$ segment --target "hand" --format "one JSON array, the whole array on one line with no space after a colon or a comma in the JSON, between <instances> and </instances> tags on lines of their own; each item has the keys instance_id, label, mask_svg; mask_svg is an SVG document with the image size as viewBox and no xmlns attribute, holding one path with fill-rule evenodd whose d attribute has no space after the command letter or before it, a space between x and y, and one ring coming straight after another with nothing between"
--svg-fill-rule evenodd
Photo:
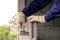
<instances>
[{"instance_id":1,"label":"hand","mask_svg":"<svg viewBox=\"0 0 60 40\"><path fill-rule=\"evenodd\" d=\"M25 22L25 16L23 12L18 12L17 16L18 22L18 23Z\"/></svg>"},{"instance_id":2,"label":"hand","mask_svg":"<svg viewBox=\"0 0 60 40\"><path fill-rule=\"evenodd\" d=\"M42 23L46 23L44 14L43 16L32 16L34 15L31 16L27 18L28 22L35 22Z\"/></svg>"},{"instance_id":3,"label":"hand","mask_svg":"<svg viewBox=\"0 0 60 40\"><path fill-rule=\"evenodd\" d=\"M22 31L25 31L25 26L26 28L25 21L25 16L23 12L18 12L17 16L18 22L18 23L20 26Z\"/></svg>"}]
</instances>

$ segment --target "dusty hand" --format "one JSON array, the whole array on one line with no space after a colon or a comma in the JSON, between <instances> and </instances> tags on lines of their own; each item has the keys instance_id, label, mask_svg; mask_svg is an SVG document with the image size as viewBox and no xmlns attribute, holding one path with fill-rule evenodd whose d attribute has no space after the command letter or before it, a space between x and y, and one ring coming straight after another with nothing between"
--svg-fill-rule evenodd
<instances>
[{"instance_id":1,"label":"dusty hand","mask_svg":"<svg viewBox=\"0 0 60 40\"><path fill-rule=\"evenodd\" d=\"M23 12L18 12L17 16L18 22L18 23L20 26L22 31L25 31L25 26L26 28L25 21L25 16Z\"/></svg>"},{"instance_id":2,"label":"dusty hand","mask_svg":"<svg viewBox=\"0 0 60 40\"><path fill-rule=\"evenodd\" d=\"M18 20L18 23L25 22L25 14L24 16L23 12L18 12L17 16Z\"/></svg>"},{"instance_id":3,"label":"dusty hand","mask_svg":"<svg viewBox=\"0 0 60 40\"><path fill-rule=\"evenodd\" d=\"M43 23L47 22L45 20L45 16L44 15L42 16L32 16L34 15L31 16L27 18L28 22L34 22Z\"/></svg>"}]
</instances>

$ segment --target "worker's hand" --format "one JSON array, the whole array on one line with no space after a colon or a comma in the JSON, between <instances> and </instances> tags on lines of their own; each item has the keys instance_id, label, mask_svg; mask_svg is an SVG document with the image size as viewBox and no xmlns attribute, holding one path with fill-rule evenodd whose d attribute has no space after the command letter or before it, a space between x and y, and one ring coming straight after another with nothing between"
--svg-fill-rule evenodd
<instances>
[{"instance_id":1,"label":"worker's hand","mask_svg":"<svg viewBox=\"0 0 60 40\"><path fill-rule=\"evenodd\" d=\"M27 18L28 22L35 22L42 23L46 23L44 14L43 16L31 16Z\"/></svg>"},{"instance_id":2,"label":"worker's hand","mask_svg":"<svg viewBox=\"0 0 60 40\"><path fill-rule=\"evenodd\" d=\"M23 12L18 12L17 15L18 23L25 23L25 16Z\"/></svg>"},{"instance_id":3,"label":"worker's hand","mask_svg":"<svg viewBox=\"0 0 60 40\"><path fill-rule=\"evenodd\" d=\"M22 31L25 31L26 24L25 23L25 16L23 12L18 12L17 16L18 20L18 24L20 25Z\"/></svg>"}]
</instances>

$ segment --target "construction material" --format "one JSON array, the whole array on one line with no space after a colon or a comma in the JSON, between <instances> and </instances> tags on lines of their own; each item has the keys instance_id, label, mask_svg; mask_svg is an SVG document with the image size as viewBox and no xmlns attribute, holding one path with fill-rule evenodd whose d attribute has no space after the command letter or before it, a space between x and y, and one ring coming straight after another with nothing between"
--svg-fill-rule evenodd
<instances>
[{"instance_id":1,"label":"construction material","mask_svg":"<svg viewBox=\"0 0 60 40\"><path fill-rule=\"evenodd\" d=\"M37 23L29 23L29 34L30 40L37 40Z\"/></svg>"}]
</instances>

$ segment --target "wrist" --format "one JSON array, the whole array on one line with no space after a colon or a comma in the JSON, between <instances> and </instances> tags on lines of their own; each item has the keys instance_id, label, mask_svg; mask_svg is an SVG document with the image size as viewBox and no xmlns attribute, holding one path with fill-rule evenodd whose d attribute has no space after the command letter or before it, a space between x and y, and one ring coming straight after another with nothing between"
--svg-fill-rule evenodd
<instances>
[{"instance_id":1,"label":"wrist","mask_svg":"<svg viewBox=\"0 0 60 40\"><path fill-rule=\"evenodd\" d=\"M21 16L24 16L25 18L25 14L22 12L18 12L17 14Z\"/></svg>"},{"instance_id":2,"label":"wrist","mask_svg":"<svg viewBox=\"0 0 60 40\"><path fill-rule=\"evenodd\" d=\"M38 21L41 23L46 23L45 16L46 15L43 15L38 17Z\"/></svg>"},{"instance_id":3,"label":"wrist","mask_svg":"<svg viewBox=\"0 0 60 40\"><path fill-rule=\"evenodd\" d=\"M46 22L45 17L45 15L43 15L42 18L44 22Z\"/></svg>"}]
</instances>

